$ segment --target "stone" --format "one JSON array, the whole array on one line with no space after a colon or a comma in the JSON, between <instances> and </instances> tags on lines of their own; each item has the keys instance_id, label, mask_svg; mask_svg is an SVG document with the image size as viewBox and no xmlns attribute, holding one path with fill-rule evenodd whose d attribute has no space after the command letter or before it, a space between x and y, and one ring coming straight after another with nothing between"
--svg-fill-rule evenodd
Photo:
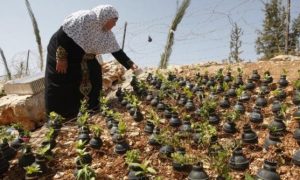
<instances>
[{"instance_id":1,"label":"stone","mask_svg":"<svg viewBox=\"0 0 300 180\"><path fill-rule=\"evenodd\" d=\"M41 126L45 120L44 91L40 91L42 92L32 95L21 95L11 94L0 98L0 125L7 125L18 122L21 123L24 128L28 130L32 130L39 126Z\"/></svg>"},{"instance_id":2,"label":"stone","mask_svg":"<svg viewBox=\"0 0 300 180\"><path fill-rule=\"evenodd\" d=\"M115 82L122 81L122 77L125 73L125 69L121 64L116 61L111 61L107 62L104 62L102 66L103 82L103 89L106 90L110 88Z\"/></svg>"}]
</instances>

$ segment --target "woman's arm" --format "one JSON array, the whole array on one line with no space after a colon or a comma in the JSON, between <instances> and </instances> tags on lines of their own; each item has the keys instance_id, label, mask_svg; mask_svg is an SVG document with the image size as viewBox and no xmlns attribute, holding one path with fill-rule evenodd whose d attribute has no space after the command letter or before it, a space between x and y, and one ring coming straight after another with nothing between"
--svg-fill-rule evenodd
<instances>
[{"instance_id":1,"label":"woman's arm","mask_svg":"<svg viewBox=\"0 0 300 180\"><path fill-rule=\"evenodd\" d=\"M130 69L134 70L137 69L137 65L134 65L136 64L132 61L130 59L125 53L122 49L116 52L113 52L112 55L116 58L118 62L122 64L127 70Z\"/></svg>"}]
</instances>

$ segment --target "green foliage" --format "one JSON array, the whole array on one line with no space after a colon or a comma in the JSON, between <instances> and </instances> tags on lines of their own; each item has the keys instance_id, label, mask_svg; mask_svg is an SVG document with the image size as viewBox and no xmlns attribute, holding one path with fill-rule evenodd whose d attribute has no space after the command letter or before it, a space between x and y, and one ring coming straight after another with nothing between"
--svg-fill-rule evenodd
<instances>
[{"instance_id":1,"label":"green foliage","mask_svg":"<svg viewBox=\"0 0 300 180\"><path fill-rule=\"evenodd\" d=\"M83 126L86 125L88 120L90 116L90 115L87 111L85 112L78 117L77 118L77 123L79 126Z\"/></svg>"},{"instance_id":2,"label":"green foliage","mask_svg":"<svg viewBox=\"0 0 300 180\"><path fill-rule=\"evenodd\" d=\"M104 91L101 90L99 95L99 99L100 107L103 106L107 106L109 102L108 98L104 95Z\"/></svg>"},{"instance_id":3,"label":"green foliage","mask_svg":"<svg viewBox=\"0 0 300 180\"><path fill-rule=\"evenodd\" d=\"M245 86L241 85L240 84L239 88L236 89L236 91L237 97L241 97L242 93L245 91Z\"/></svg>"},{"instance_id":4,"label":"green foliage","mask_svg":"<svg viewBox=\"0 0 300 180\"><path fill-rule=\"evenodd\" d=\"M151 161L146 160L148 161L145 161L141 163L131 163L130 166L137 167L139 167L139 171L137 171L135 175L137 176L141 176L144 175L151 173L149 174L157 174L156 170L153 168L149 166L150 162Z\"/></svg>"},{"instance_id":5,"label":"green foliage","mask_svg":"<svg viewBox=\"0 0 300 180\"><path fill-rule=\"evenodd\" d=\"M130 165L128 164L139 162L140 158L140 151L138 150L132 149L134 150L130 150L126 152L125 156L125 160L126 164Z\"/></svg>"},{"instance_id":6,"label":"green foliage","mask_svg":"<svg viewBox=\"0 0 300 180\"><path fill-rule=\"evenodd\" d=\"M45 137L45 140L49 141L50 140L53 138L55 131L53 127L50 127L48 130L47 134L46 132L44 139Z\"/></svg>"},{"instance_id":7,"label":"green foliage","mask_svg":"<svg viewBox=\"0 0 300 180\"><path fill-rule=\"evenodd\" d=\"M85 148L82 149L76 149L77 155L78 155L77 158L82 159L82 157L83 157L89 154L88 151L87 153Z\"/></svg>"},{"instance_id":8,"label":"green foliage","mask_svg":"<svg viewBox=\"0 0 300 180\"><path fill-rule=\"evenodd\" d=\"M251 177L251 173L250 175L247 171L245 174L245 180L255 180L255 179L252 175Z\"/></svg>"},{"instance_id":9,"label":"green foliage","mask_svg":"<svg viewBox=\"0 0 300 180\"><path fill-rule=\"evenodd\" d=\"M300 44L299 40L300 36L300 14L298 14L298 16L293 20L291 30L289 42L290 50L289 48L289 53L299 55L300 53L299 42ZM298 50L297 48L298 45Z\"/></svg>"},{"instance_id":10,"label":"green foliage","mask_svg":"<svg viewBox=\"0 0 300 180\"><path fill-rule=\"evenodd\" d=\"M264 10L265 14L265 18L263 22L263 30L259 31L258 32L258 37L256 41L256 50L258 54L263 54L263 58L267 58L268 59L274 56L282 53L283 51L285 39L285 35L284 35L286 24L286 14L284 8L281 3L281 0L271 0L271 2L269 2L265 3L265 7Z\"/></svg>"},{"instance_id":11,"label":"green foliage","mask_svg":"<svg viewBox=\"0 0 300 180\"><path fill-rule=\"evenodd\" d=\"M75 145L76 149L84 149L86 144L86 141L78 140L80 141L76 141Z\"/></svg>"},{"instance_id":12,"label":"green foliage","mask_svg":"<svg viewBox=\"0 0 300 180\"><path fill-rule=\"evenodd\" d=\"M185 94L187 98L191 99L193 97L193 93L188 87L184 87L183 90L184 95Z\"/></svg>"},{"instance_id":13,"label":"green foliage","mask_svg":"<svg viewBox=\"0 0 300 180\"><path fill-rule=\"evenodd\" d=\"M27 175L31 175L34 174L42 172L40 170L40 166L38 164L34 163L32 165L25 167L24 168L26 172Z\"/></svg>"},{"instance_id":14,"label":"green foliage","mask_svg":"<svg viewBox=\"0 0 300 180\"><path fill-rule=\"evenodd\" d=\"M7 128L4 126L0 126L0 142L5 142L6 140L6 142L11 140L14 139L14 135L11 134L7 132Z\"/></svg>"},{"instance_id":15,"label":"green foliage","mask_svg":"<svg viewBox=\"0 0 300 180\"><path fill-rule=\"evenodd\" d=\"M81 104L79 112L83 114L87 111L88 107L87 109L87 101L88 100L85 99L81 100Z\"/></svg>"},{"instance_id":16,"label":"green foliage","mask_svg":"<svg viewBox=\"0 0 300 180\"><path fill-rule=\"evenodd\" d=\"M23 127L21 123L19 122L12 124L11 126L15 129L19 131L23 131Z\"/></svg>"},{"instance_id":17,"label":"green foliage","mask_svg":"<svg viewBox=\"0 0 300 180\"><path fill-rule=\"evenodd\" d=\"M36 153L41 156L47 158L45 159L52 160L50 159L54 158L46 153L50 150L50 144L45 145L47 146L42 146L38 148Z\"/></svg>"},{"instance_id":18,"label":"green foliage","mask_svg":"<svg viewBox=\"0 0 300 180\"><path fill-rule=\"evenodd\" d=\"M229 84L228 83L224 81L222 84L224 91L225 92L227 92L229 89Z\"/></svg>"},{"instance_id":19,"label":"green foliage","mask_svg":"<svg viewBox=\"0 0 300 180\"><path fill-rule=\"evenodd\" d=\"M119 132L121 136L125 136L127 127L126 123L122 120L120 120L118 126L118 132Z\"/></svg>"},{"instance_id":20,"label":"green foliage","mask_svg":"<svg viewBox=\"0 0 300 180\"><path fill-rule=\"evenodd\" d=\"M281 104L281 107L279 112L279 116L281 116L285 118L286 116L286 112L288 108L287 104L283 104L285 103Z\"/></svg>"},{"instance_id":21,"label":"green foliage","mask_svg":"<svg viewBox=\"0 0 300 180\"><path fill-rule=\"evenodd\" d=\"M88 167L90 166L86 164L84 165L83 165L82 169L78 170L77 174L76 175L76 180L95 180L96 176L96 174L92 168L90 167Z\"/></svg>"},{"instance_id":22,"label":"green foliage","mask_svg":"<svg viewBox=\"0 0 300 180\"><path fill-rule=\"evenodd\" d=\"M283 68L282 69L282 73L280 74L285 75L287 75L288 71L287 69Z\"/></svg>"},{"instance_id":23,"label":"green foliage","mask_svg":"<svg viewBox=\"0 0 300 180\"><path fill-rule=\"evenodd\" d=\"M231 179L231 178L229 174L230 169L229 168L227 164L230 156L230 152L226 150L221 150L217 152L217 155L212 157L211 159L212 163L211 162L212 168L219 174L217 175L221 175L227 179Z\"/></svg>"},{"instance_id":24,"label":"green foliage","mask_svg":"<svg viewBox=\"0 0 300 180\"><path fill-rule=\"evenodd\" d=\"M217 79L223 78L223 68L219 68L221 69L218 69L216 76Z\"/></svg>"},{"instance_id":25,"label":"green foliage","mask_svg":"<svg viewBox=\"0 0 300 180\"><path fill-rule=\"evenodd\" d=\"M225 118L230 121L234 122L240 119L240 113L238 111L234 110L233 111L229 111L225 113Z\"/></svg>"},{"instance_id":26,"label":"green foliage","mask_svg":"<svg viewBox=\"0 0 300 180\"><path fill-rule=\"evenodd\" d=\"M152 122L155 126L159 126L160 122L160 119L157 113L151 108L147 110L147 116L146 114L147 120L148 121Z\"/></svg>"},{"instance_id":27,"label":"green foliage","mask_svg":"<svg viewBox=\"0 0 300 180\"><path fill-rule=\"evenodd\" d=\"M102 126L96 125L92 125L91 128L92 133L93 131L94 136L99 137L100 137L101 133L102 135L103 129L100 127Z\"/></svg>"},{"instance_id":28,"label":"green foliage","mask_svg":"<svg viewBox=\"0 0 300 180\"><path fill-rule=\"evenodd\" d=\"M191 115L185 112L184 112L182 116L183 118L183 120L187 121L191 121L192 117Z\"/></svg>"},{"instance_id":29,"label":"green foliage","mask_svg":"<svg viewBox=\"0 0 300 180\"><path fill-rule=\"evenodd\" d=\"M242 76L243 72L243 71L239 66L237 69L238 75Z\"/></svg>"},{"instance_id":30,"label":"green foliage","mask_svg":"<svg viewBox=\"0 0 300 180\"><path fill-rule=\"evenodd\" d=\"M57 122L62 123L62 121L66 118L64 118L60 115L57 113L53 111L49 113L49 120L52 121L59 121Z\"/></svg>"},{"instance_id":31,"label":"green foliage","mask_svg":"<svg viewBox=\"0 0 300 180\"><path fill-rule=\"evenodd\" d=\"M215 126L211 125L210 125L208 121L204 121L206 122L200 123L198 122L192 125L193 128L199 132L200 132L201 135L199 140L202 146L207 147L209 146L211 138L212 137L216 135L217 135L217 130Z\"/></svg>"},{"instance_id":32,"label":"green foliage","mask_svg":"<svg viewBox=\"0 0 300 180\"><path fill-rule=\"evenodd\" d=\"M210 112L214 112L217 106L217 102L213 100L204 100L202 105L200 109L200 116L206 120L208 119L209 115Z\"/></svg>"},{"instance_id":33,"label":"green foliage","mask_svg":"<svg viewBox=\"0 0 300 180\"><path fill-rule=\"evenodd\" d=\"M183 154L178 152L175 152L171 154L171 156L174 162L178 163L182 165L187 164L193 164L195 162L195 158L192 156L187 154Z\"/></svg>"},{"instance_id":34,"label":"green foliage","mask_svg":"<svg viewBox=\"0 0 300 180\"><path fill-rule=\"evenodd\" d=\"M296 89L300 89L300 79L299 79L295 81L294 85Z\"/></svg>"}]
</instances>

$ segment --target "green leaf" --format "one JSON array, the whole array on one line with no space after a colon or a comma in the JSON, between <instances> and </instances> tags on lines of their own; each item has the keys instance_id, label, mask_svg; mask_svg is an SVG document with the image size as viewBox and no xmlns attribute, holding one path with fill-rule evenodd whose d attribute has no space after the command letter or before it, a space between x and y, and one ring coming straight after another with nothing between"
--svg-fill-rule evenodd
<instances>
[{"instance_id":1,"label":"green leaf","mask_svg":"<svg viewBox=\"0 0 300 180\"><path fill-rule=\"evenodd\" d=\"M154 168L150 167L149 168L148 166L147 171L152 174L157 174L157 172Z\"/></svg>"}]
</instances>

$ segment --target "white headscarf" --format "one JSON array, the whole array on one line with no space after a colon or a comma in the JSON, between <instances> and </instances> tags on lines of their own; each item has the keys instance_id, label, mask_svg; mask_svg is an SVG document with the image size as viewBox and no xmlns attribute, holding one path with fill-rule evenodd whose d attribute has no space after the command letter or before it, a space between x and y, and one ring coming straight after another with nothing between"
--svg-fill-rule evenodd
<instances>
[{"instance_id":1,"label":"white headscarf","mask_svg":"<svg viewBox=\"0 0 300 180\"><path fill-rule=\"evenodd\" d=\"M118 13L116 9L110 5L101 5L89 10L83 10L75 12L65 18L62 26L65 33L77 43L86 53L97 54L102 54L115 52L121 49L120 48L112 31L104 31L103 27L107 20L114 18L118 18Z\"/></svg>"}]
</instances>

